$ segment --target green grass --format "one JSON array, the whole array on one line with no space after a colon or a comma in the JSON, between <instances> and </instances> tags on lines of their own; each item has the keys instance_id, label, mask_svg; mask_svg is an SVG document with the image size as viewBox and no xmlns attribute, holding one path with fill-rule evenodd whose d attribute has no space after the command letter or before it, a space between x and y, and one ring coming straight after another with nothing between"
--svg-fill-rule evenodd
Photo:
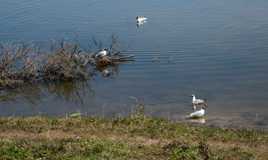
<instances>
[{"instance_id":1,"label":"green grass","mask_svg":"<svg viewBox=\"0 0 268 160\"><path fill-rule=\"evenodd\" d=\"M195 160L211 159L214 160L250 160L261 159L266 160L268 157L268 136L267 132L254 130L242 129L229 129L201 126L195 126L178 122L173 122L162 119L147 117L142 114L136 114L128 117L108 119L96 117L83 117L79 116L62 118L43 117L13 118L0 118L0 159L6 160L57 159L91 160L98 159L148 159Z\"/></svg>"}]
</instances>

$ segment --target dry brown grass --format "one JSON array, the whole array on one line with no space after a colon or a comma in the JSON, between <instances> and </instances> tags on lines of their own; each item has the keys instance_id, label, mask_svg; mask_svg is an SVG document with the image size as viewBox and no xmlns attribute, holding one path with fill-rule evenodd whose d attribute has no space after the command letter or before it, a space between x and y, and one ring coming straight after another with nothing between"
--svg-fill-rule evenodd
<instances>
[{"instance_id":1,"label":"dry brown grass","mask_svg":"<svg viewBox=\"0 0 268 160\"><path fill-rule=\"evenodd\" d=\"M0 44L0 88L15 88L22 85L26 83L63 81L86 80L90 78L96 71L100 71L104 68L108 67L112 65L116 65L121 62L132 60L133 57L128 57L118 54L118 51L110 56L101 58L94 58L94 53L83 51L78 44L61 41L61 42L52 44L50 52L42 52L36 47L32 45L18 44ZM111 53L114 50L112 46Z\"/></svg>"},{"instance_id":2,"label":"dry brown grass","mask_svg":"<svg viewBox=\"0 0 268 160\"><path fill-rule=\"evenodd\" d=\"M22 83L27 82L25 81L31 82L35 80L37 75L37 68L35 63L31 60L30 55L33 51L33 48L29 46L24 44L14 45L7 44L5 45L0 45L0 87L8 87L12 88L22 84Z\"/></svg>"},{"instance_id":3,"label":"dry brown grass","mask_svg":"<svg viewBox=\"0 0 268 160\"><path fill-rule=\"evenodd\" d=\"M88 65L89 64L93 64L90 62L94 60L90 58L90 56L82 58L81 52L82 52L78 45L74 44L70 44L66 43L68 44L63 44L60 48L56 49L53 53L48 56L45 62L46 62L40 70L41 76L42 76L44 80L49 81L67 81L79 79L83 79L84 80L90 77L90 73L89 72L88 67L93 67Z\"/></svg>"}]
</instances>

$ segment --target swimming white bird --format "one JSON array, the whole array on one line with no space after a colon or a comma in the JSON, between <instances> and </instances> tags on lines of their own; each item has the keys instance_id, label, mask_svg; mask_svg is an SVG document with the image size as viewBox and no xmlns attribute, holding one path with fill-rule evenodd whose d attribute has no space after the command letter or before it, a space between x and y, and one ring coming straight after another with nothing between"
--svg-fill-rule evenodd
<instances>
[{"instance_id":1,"label":"swimming white bird","mask_svg":"<svg viewBox=\"0 0 268 160\"><path fill-rule=\"evenodd\" d=\"M137 16L136 19L137 23L140 24L141 24L147 21L147 18L143 16Z\"/></svg>"},{"instance_id":2,"label":"swimming white bird","mask_svg":"<svg viewBox=\"0 0 268 160\"><path fill-rule=\"evenodd\" d=\"M203 105L207 106L206 100L204 99L198 99L194 96L196 95L192 95L192 104L195 105L199 105L203 104Z\"/></svg>"},{"instance_id":3,"label":"swimming white bird","mask_svg":"<svg viewBox=\"0 0 268 160\"><path fill-rule=\"evenodd\" d=\"M110 54L108 50L109 49L103 48L105 49L102 49L95 54L96 59L97 58L100 58L106 56L108 56Z\"/></svg>"},{"instance_id":4,"label":"swimming white bird","mask_svg":"<svg viewBox=\"0 0 268 160\"><path fill-rule=\"evenodd\" d=\"M189 118L200 118L204 117L205 113L205 108L203 105L200 110L193 112L189 115Z\"/></svg>"}]
</instances>

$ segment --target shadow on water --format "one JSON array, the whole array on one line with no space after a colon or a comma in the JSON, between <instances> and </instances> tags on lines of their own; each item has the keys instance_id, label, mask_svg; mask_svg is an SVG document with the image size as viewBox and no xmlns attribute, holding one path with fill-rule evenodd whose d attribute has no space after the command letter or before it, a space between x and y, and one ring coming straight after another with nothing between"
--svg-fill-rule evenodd
<instances>
[{"instance_id":1,"label":"shadow on water","mask_svg":"<svg viewBox=\"0 0 268 160\"><path fill-rule=\"evenodd\" d=\"M84 99L82 98L86 95L89 95L94 96L94 91L90 86L89 82L85 81L83 82L71 82L53 83L47 84L44 88L48 90L46 91L50 94L53 94L59 99L66 101L78 103L82 105L84 104Z\"/></svg>"},{"instance_id":2,"label":"shadow on water","mask_svg":"<svg viewBox=\"0 0 268 160\"><path fill-rule=\"evenodd\" d=\"M30 103L31 104L37 104L40 102L43 93L42 88L37 85L26 85L21 87L13 89L9 89L1 90L0 98L0 102L11 103L15 103L20 100L22 99Z\"/></svg>"},{"instance_id":3,"label":"shadow on water","mask_svg":"<svg viewBox=\"0 0 268 160\"><path fill-rule=\"evenodd\" d=\"M19 103L19 101L23 101L33 105L36 105L43 101L48 95L53 95L55 98L60 99L67 102L72 102L77 103L83 105L84 103L83 96L87 94L87 95L91 95L94 96L94 91L90 86L89 81L67 81L63 82L48 83L32 85L27 85L17 88L13 89L3 90L0 93L0 102L4 103Z\"/></svg>"}]
</instances>

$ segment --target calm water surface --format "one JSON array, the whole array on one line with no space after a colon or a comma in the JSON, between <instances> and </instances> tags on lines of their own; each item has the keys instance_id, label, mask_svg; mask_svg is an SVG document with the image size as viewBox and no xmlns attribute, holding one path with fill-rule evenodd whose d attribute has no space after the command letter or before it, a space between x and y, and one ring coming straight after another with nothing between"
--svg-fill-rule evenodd
<instances>
[{"instance_id":1,"label":"calm water surface","mask_svg":"<svg viewBox=\"0 0 268 160\"><path fill-rule=\"evenodd\" d=\"M220 1L210 0L139 0L131 1L119 0L115 1L101 0L71 0L67 1L61 0L33 0L7 1L0 0L0 42L31 42L42 45L47 43L51 40L65 39L75 40L79 42L81 46L86 48L92 38L102 41L103 47L109 46L112 34L119 38L121 50L126 54L135 54L135 62L121 65L115 68L116 72L112 77L104 78L100 75L85 83L69 84L55 84L35 86L27 86L17 90L6 92L1 91L0 112L1 116L20 115L34 115L38 114L53 115L64 115L68 113L79 111L89 115L96 115L111 116L129 113L135 105L134 96L146 105L146 112L152 115L178 120L182 120L185 115L191 112L190 97L193 93L201 97L207 98L209 103L207 123L217 125L268 128L268 11L268 1L264 0L224 0ZM148 16L148 22L138 28L135 23L135 18L138 14Z\"/></svg>"}]
</instances>

